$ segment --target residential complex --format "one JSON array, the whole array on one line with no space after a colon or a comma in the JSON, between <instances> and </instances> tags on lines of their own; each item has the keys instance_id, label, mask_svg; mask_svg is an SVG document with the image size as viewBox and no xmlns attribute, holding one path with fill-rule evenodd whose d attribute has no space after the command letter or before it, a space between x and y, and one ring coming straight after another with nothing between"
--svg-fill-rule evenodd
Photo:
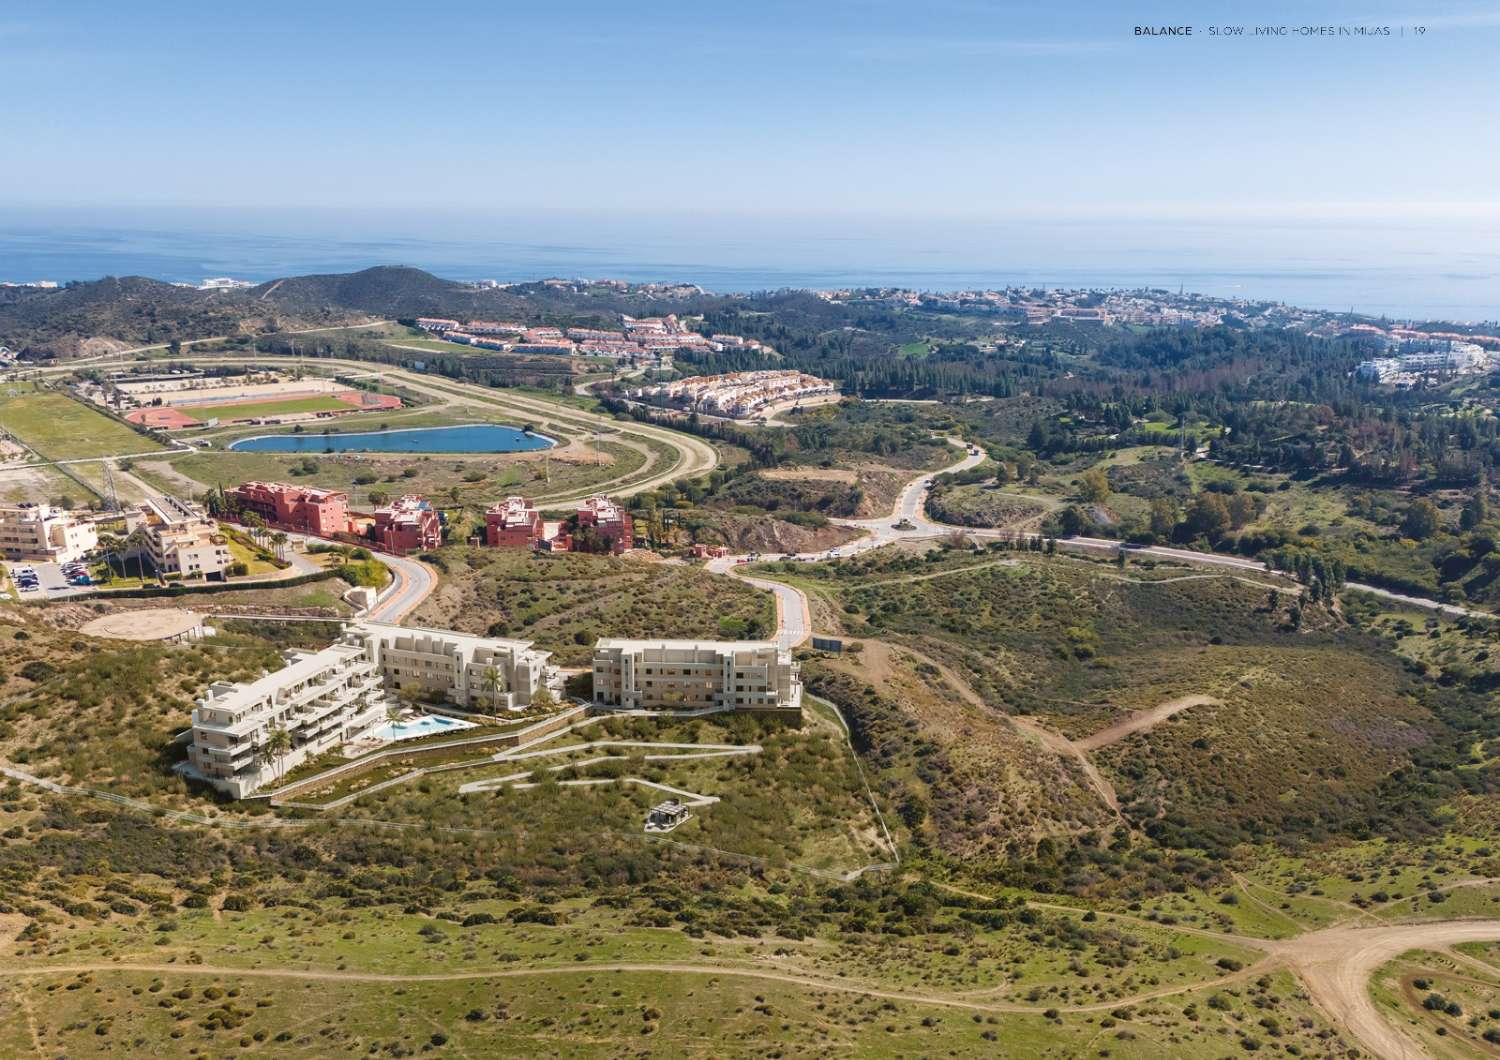
<instances>
[{"instance_id":1,"label":"residential complex","mask_svg":"<svg viewBox=\"0 0 1500 1060\"><path fill-rule=\"evenodd\" d=\"M756 416L771 406L795 402L806 398L836 394L838 388L831 382L799 371L775 370L769 371L736 372L712 376L695 376L663 384L632 389L629 393L632 398L647 403L665 405L705 414L739 419Z\"/></svg>"},{"instance_id":2,"label":"residential complex","mask_svg":"<svg viewBox=\"0 0 1500 1060\"><path fill-rule=\"evenodd\" d=\"M288 650L283 668L246 683L215 682L200 699L193 713L189 756L183 771L238 799L248 796L308 759L361 737L371 735L385 717L389 692L443 700L480 709L522 709L530 704L542 681L549 653L533 651L530 643L370 622L347 626L336 643L317 652ZM279 753L272 734L287 733Z\"/></svg>"},{"instance_id":3,"label":"residential complex","mask_svg":"<svg viewBox=\"0 0 1500 1060\"><path fill-rule=\"evenodd\" d=\"M709 338L695 331L675 315L641 318L621 315L619 329L571 327L566 330L545 326L529 326L518 322L472 321L465 323L445 318L416 318L418 328L442 336L446 341L518 354L573 355L607 358L633 363L669 361L672 353L680 349L772 351L760 342L735 335L716 334Z\"/></svg>"},{"instance_id":4,"label":"residential complex","mask_svg":"<svg viewBox=\"0 0 1500 1060\"><path fill-rule=\"evenodd\" d=\"M9 560L53 562L71 562L80 559L97 546L97 534L94 524L81 518L69 511L45 503L0 504L0 555Z\"/></svg>"},{"instance_id":5,"label":"residential complex","mask_svg":"<svg viewBox=\"0 0 1500 1060\"><path fill-rule=\"evenodd\" d=\"M222 578L233 561L228 540L219 525L199 505L168 496L146 499L135 512L127 514L127 529L132 532L139 530L144 552L157 572L162 575L177 574L184 578L207 577Z\"/></svg>"},{"instance_id":6,"label":"residential complex","mask_svg":"<svg viewBox=\"0 0 1500 1060\"><path fill-rule=\"evenodd\" d=\"M567 547L570 551L609 552L617 555L635 546L632 517L620 504L601 494L586 499L579 507L574 520L576 528L569 536Z\"/></svg>"},{"instance_id":7,"label":"residential complex","mask_svg":"<svg viewBox=\"0 0 1500 1060\"><path fill-rule=\"evenodd\" d=\"M593 661L593 699L596 706L617 709L645 709L800 710L802 693L799 668L790 651L772 642L725 642L682 640L631 640L610 638L597 641Z\"/></svg>"},{"instance_id":8,"label":"residential complex","mask_svg":"<svg viewBox=\"0 0 1500 1060\"><path fill-rule=\"evenodd\" d=\"M350 521L347 492L277 483L251 481L226 491L226 500L231 510L244 514L253 513L259 516L268 526L323 537L350 532Z\"/></svg>"},{"instance_id":9,"label":"residential complex","mask_svg":"<svg viewBox=\"0 0 1500 1060\"><path fill-rule=\"evenodd\" d=\"M541 515L531 500L516 495L490 507L485 514L485 541L490 547L513 548L537 548L544 538L544 525Z\"/></svg>"},{"instance_id":10,"label":"residential complex","mask_svg":"<svg viewBox=\"0 0 1500 1060\"><path fill-rule=\"evenodd\" d=\"M1424 376L1448 376L1472 374L1488 370L1493 360L1492 354L1476 343L1450 340L1408 340L1401 343L1395 356L1375 358L1361 362L1356 369L1355 376L1366 381L1411 385Z\"/></svg>"},{"instance_id":11,"label":"residential complex","mask_svg":"<svg viewBox=\"0 0 1500 1060\"><path fill-rule=\"evenodd\" d=\"M531 500L515 495L487 509L485 539L490 547L535 549L553 552L571 551L619 554L634 547L633 517L617 502L600 494L581 502L572 519L561 522L545 522Z\"/></svg>"},{"instance_id":12,"label":"residential complex","mask_svg":"<svg viewBox=\"0 0 1500 1060\"><path fill-rule=\"evenodd\" d=\"M377 508L369 533L380 549L398 555L405 555L410 552L435 549L442 544L442 518L427 500L416 496L406 495L386 506Z\"/></svg>"}]
</instances>

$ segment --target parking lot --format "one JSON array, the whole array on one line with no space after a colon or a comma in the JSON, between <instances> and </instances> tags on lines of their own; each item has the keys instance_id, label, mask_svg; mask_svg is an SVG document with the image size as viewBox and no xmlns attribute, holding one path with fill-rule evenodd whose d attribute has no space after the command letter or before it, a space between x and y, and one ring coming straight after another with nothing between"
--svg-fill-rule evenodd
<instances>
[{"instance_id":1,"label":"parking lot","mask_svg":"<svg viewBox=\"0 0 1500 1060\"><path fill-rule=\"evenodd\" d=\"M9 576L23 599L46 598L61 598L89 590L91 586L75 586L70 584L61 564L56 563L15 561L7 564ZM37 587L31 591L22 587L22 572L29 568L35 573Z\"/></svg>"}]
</instances>

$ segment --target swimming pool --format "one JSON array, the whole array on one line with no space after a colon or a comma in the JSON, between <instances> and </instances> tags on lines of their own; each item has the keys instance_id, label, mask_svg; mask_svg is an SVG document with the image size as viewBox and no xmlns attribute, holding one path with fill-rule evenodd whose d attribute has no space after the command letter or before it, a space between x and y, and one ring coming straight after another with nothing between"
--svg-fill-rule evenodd
<instances>
[{"instance_id":1,"label":"swimming pool","mask_svg":"<svg viewBox=\"0 0 1500 1060\"><path fill-rule=\"evenodd\" d=\"M455 426L354 433L291 433L260 435L234 441L227 448L235 451L297 453L343 452L492 453L531 451L547 448L556 444L555 440L544 435L493 424L469 424Z\"/></svg>"},{"instance_id":2,"label":"swimming pool","mask_svg":"<svg viewBox=\"0 0 1500 1060\"><path fill-rule=\"evenodd\" d=\"M374 738L385 741L396 741L448 732L454 732L475 727L475 723L436 715L424 715L416 719L399 723L387 722L372 730L371 734Z\"/></svg>"}]
</instances>

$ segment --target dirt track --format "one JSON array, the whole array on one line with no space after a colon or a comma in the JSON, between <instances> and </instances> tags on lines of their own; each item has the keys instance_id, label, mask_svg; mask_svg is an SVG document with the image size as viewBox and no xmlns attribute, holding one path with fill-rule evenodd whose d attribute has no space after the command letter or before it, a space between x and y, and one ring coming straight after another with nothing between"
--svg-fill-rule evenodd
<instances>
[{"instance_id":1,"label":"dirt track","mask_svg":"<svg viewBox=\"0 0 1500 1060\"><path fill-rule=\"evenodd\" d=\"M1376 928L1337 927L1308 933L1294 939L1261 944L1296 973L1308 988L1310 996L1332 1021L1376 1056L1393 1060L1421 1060L1430 1054L1381 1013L1369 991L1370 978L1380 966L1409 950L1433 950L1464 942L1500 940L1500 920L1460 920L1443 922L1401 924Z\"/></svg>"},{"instance_id":2,"label":"dirt track","mask_svg":"<svg viewBox=\"0 0 1500 1060\"><path fill-rule=\"evenodd\" d=\"M1210 696L1200 695L1190 695L1173 699L1146 710L1135 712L1084 738L1074 741L1074 746L1083 751L1092 751L1119 741L1134 733L1147 730L1178 713L1191 707L1220 704L1220 700Z\"/></svg>"}]
</instances>

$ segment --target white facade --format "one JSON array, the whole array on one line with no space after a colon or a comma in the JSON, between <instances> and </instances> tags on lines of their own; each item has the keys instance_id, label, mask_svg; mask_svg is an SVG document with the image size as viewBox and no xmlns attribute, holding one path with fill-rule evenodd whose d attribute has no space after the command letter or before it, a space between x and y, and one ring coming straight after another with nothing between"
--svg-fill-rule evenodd
<instances>
[{"instance_id":1,"label":"white facade","mask_svg":"<svg viewBox=\"0 0 1500 1060\"><path fill-rule=\"evenodd\" d=\"M247 683L215 683L200 700L192 716L192 737L186 772L239 799L271 784L308 759L367 734L384 720L388 691L414 690L418 695L485 709L495 706L518 710L530 704L540 685L549 653L533 651L529 643L371 622L347 626L336 644L317 652L287 651L287 666ZM284 753L269 759L261 752L276 731L286 731L290 743ZM492 692L485 675L492 665L499 680Z\"/></svg>"},{"instance_id":2,"label":"white facade","mask_svg":"<svg viewBox=\"0 0 1500 1060\"><path fill-rule=\"evenodd\" d=\"M0 505L0 552L6 559L65 563L80 559L97 546L97 532L94 523L78 518L74 513L45 504Z\"/></svg>"},{"instance_id":3,"label":"white facade","mask_svg":"<svg viewBox=\"0 0 1500 1060\"><path fill-rule=\"evenodd\" d=\"M146 500L140 507L146 555L161 574L179 573L185 578L221 576L234 561L226 536L215 520L209 518L202 507L170 497L165 496Z\"/></svg>"},{"instance_id":4,"label":"white facade","mask_svg":"<svg viewBox=\"0 0 1500 1060\"><path fill-rule=\"evenodd\" d=\"M799 668L789 651L773 642L603 639L596 644L593 666L593 700L597 706L621 709L647 709L800 710L802 693Z\"/></svg>"},{"instance_id":5,"label":"white facade","mask_svg":"<svg viewBox=\"0 0 1500 1060\"><path fill-rule=\"evenodd\" d=\"M474 709L522 710L530 705L542 679L550 653L533 650L530 642L371 622L360 625L374 643L375 658L386 687L394 691L410 691ZM486 675L493 666L496 686L492 688Z\"/></svg>"},{"instance_id":6,"label":"white facade","mask_svg":"<svg viewBox=\"0 0 1500 1060\"><path fill-rule=\"evenodd\" d=\"M371 644L351 630L336 644L319 652L287 651L285 667L249 683L215 683L198 702L192 716L192 739L188 761L190 773L238 799L277 779L306 760L364 734L383 718L380 681ZM261 753L274 733L283 730L289 738L285 753L270 761Z\"/></svg>"}]
</instances>

